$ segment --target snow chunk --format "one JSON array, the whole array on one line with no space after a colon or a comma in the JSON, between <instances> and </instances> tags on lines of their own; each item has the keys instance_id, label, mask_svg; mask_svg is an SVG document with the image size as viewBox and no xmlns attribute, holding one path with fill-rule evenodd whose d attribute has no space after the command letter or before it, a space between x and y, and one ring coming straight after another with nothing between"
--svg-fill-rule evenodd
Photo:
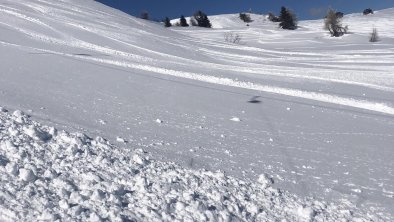
<instances>
[{"instance_id":1,"label":"snow chunk","mask_svg":"<svg viewBox=\"0 0 394 222\"><path fill-rule=\"evenodd\" d=\"M69 203L77 204L81 204L84 200L84 199L80 194L79 192L72 192L69 198Z\"/></svg>"},{"instance_id":2,"label":"snow chunk","mask_svg":"<svg viewBox=\"0 0 394 222\"><path fill-rule=\"evenodd\" d=\"M23 112L19 110L17 110L13 112L12 116L14 121L21 124L25 123L25 116Z\"/></svg>"},{"instance_id":3,"label":"snow chunk","mask_svg":"<svg viewBox=\"0 0 394 222\"><path fill-rule=\"evenodd\" d=\"M31 169L26 169L23 168L19 169L19 178L24 181L29 182L34 181L36 178L36 176Z\"/></svg>"},{"instance_id":4,"label":"snow chunk","mask_svg":"<svg viewBox=\"0 0 394 222\"><path fill-rule=\"evenodd\" d=\"M299 216L307 221L310 221L313 217L315 213L315 211L310 207L300 206L297 210L297 212Z\"/></svg>"},{"instance_id":5,"label":"snow chunk","mask_svg":"<svg viewBox=\"0 0 394 222\"><path fill-rule=\"evenodd\" d=\"M143 165L145 163L145 159L139 155L138 154L134 154L132 158L133 160L133 162L138 163L136 164Z\"/></svg>"},{"instance_id":6,"label":"snow chunk","mask_svg":"<svg viewBox=\"0 0 394 222\"><path fill-rule=\"evenodd\" d=\"M234 117L229 120L236 122L240 122L241 120L241 119L237 117Z\"/></svg>"},{"instance_id":7,"label":"snow chunk","mask_svg":"<svg viewBox=\"0 0 394 222\"><path fill-rule=\"evenodd\" d=\"M24 133L34 139L37 140L45 141L51 138L51 135L34 126L30 126L28 127L24 127Z\"/></svg>"},{"instance_id":8,"label":"snow chunk","mask_svg":"<svg viewBox=\"0 0 394 222\"><path fill-rule=\"evenodd\" d=\"M126 140L125 139L121 137L117 137L116 140L117 142L122 143L126 143Z\"/></svg>"},{"instance_id":9,"label":"snow chunk","mask_svg":"<svg viewBox=\"0 0 394 222\"><path fill-rule=\"evenodd\" d=\"M6 168L5 166L7 172L12 175L15 176L17 175L19 171L18 170L18 166L17 164L13 162L9 162L6 166Z\"/></svg>"},{"instance_id":10,"label":"snow chunk","mask_svg":"<svg viewBox=\"0 0 394 222\"><path fill-rule=\"evenodd\" d=\"M273 183L274 185L274 181L272 177L266 174L262 174L260 175L259 175L258 179L258 183L262 185L263 188L266 188L272 186Z\"/></svg>"}]
</instances>

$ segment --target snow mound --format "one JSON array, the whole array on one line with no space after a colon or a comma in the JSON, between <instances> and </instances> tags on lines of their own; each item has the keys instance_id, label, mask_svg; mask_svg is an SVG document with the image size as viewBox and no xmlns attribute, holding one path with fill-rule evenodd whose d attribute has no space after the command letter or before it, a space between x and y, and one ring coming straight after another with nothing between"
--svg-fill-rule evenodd
<instances>
[{"instance_id":1,"label":"snow mound","mask_svg":"<svg viewBox=\"0 0 394 222\"><path fill-rule=\"evenodd\" d=\"M60 220L65 221L100 221L104 220L115 221L173 221L177 220L200 221L261 221L274 220L307 221L311 220L322 221L355 220L387 220L374 212L359 213L354 206L346 202L330 204L311 199L301 199L296 196L271 187L273 179L263 174L256 182L244 181L228 176L221 172L212 172L204 170L187 170L175 164L150 160L149 155L140 149L120 148L110 144L105 139L98 137L94 139L80 133L70 133L39 124L21 112L15 112L11 115L2 109L0 113L0 170L1 174L0 185L0 221Z\"/></svg>"}]
</instances>

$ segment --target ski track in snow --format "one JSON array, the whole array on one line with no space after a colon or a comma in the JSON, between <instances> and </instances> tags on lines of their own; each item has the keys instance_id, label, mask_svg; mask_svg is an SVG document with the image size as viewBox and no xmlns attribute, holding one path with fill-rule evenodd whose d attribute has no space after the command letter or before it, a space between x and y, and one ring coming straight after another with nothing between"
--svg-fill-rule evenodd
<instances>
[{"instance_id":1,"label":"ski track in snow","mask_svg":"<svg viewBox=\"0 0 394 222\"><path fill-rule=\"evenodd\" d=\"M394 115L394 108L384 103L374 102L363 100L359 100L320 93L304 91L286 88L263 85L250 82L244 82L235 80L228 78L223 78L196 73L167 69L148 65L138 64L113 60L97 58L87 58L87 57L70 54L62 53L54 51L35 48L31 48L39 51L70 57L112 65L128 68L152 72L176 77L189 79L214 84L247 89L270 93L313 100L317 101L363 109L387 114ZM4 44L8 44L3 42L2 42Z\"/></svg>"},{"instance_id":2,"label":"ski track in snow","mask_svg":"<svg viewBox=\"0 0 394 222\"><path fill-rule=\"evenodd\" d=\"M267 221L284 219L294 221L323 221L356 220L365 221L390 220L390 215L384 214L372 208L367 212L359 212L356 206L345 200L329 203L310 198L300 198L292 194L270 187L274 181L270 176L263 174L255 181L244 181L230 177L221 172L212 172L204 170L187 170L175 164L151 160L144 150L116 147L100 137L93 139L81 133L71 133L57 130L52 127L44 126L34 121L20 111L15 111L11 114L0 106L0 171L2 175L0 182L0 221L29 221L36 220L53 221L58 219L66 221L102 221L106 220L117 221L133 220L144 221L173 221L177 220L206 221Z\"/></svg>"}]
</instances>

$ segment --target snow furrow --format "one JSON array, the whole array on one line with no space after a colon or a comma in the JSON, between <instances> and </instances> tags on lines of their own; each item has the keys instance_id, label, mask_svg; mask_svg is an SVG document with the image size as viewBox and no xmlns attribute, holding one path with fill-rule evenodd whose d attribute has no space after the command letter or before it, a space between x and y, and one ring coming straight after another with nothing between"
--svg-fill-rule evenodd
<instances>
[{"instance_id":1,"label":"snow furrow","mask_svg":"<svg viewBox=\"0 0 394 222\"><path fill-rule=\"evenodd\" d=\"M168 69L146 65L136 64L131 64L131 63L105 59L95 58L80 58L82 59L113 65L135 69L147 71L162 74L209 83L252 90L263 92L271 93L317 101L322 102L358 108L377 112L392 115L394 115L394 107L384 103L374 102L363 100L357 100L357 99L341 97L328 94L304 91L293 89L270 86L258 84L250 82L246 82L235 80L228 78L223 78L201 74Z\"/></svg>"}]
</instances>

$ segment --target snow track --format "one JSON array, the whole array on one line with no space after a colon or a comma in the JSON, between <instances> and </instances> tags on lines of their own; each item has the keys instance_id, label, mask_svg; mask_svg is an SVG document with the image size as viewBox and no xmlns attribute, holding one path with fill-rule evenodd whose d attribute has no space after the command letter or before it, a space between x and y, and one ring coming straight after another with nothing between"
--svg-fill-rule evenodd
<instances>
[{"instance_id":1,"label":"snow track","mask_svg":"<svg viewBox=\"0 0 394 222\"><path fill-rule=\"evenodd\" d=\"M140 70L161 74L208 83L253 90L261 92L271 93L294 97L312 100L322 102L352 107L392 115L394 115L394 108L384 103L374 102L363 100L359 100L320 93L304 91L287 88L283 88L258 84L250 82L244 82L227 78L223 78L201 74L168 69L148 65L144 65L107 59L94 58L72 54L58 53L60 52L34 48L30 48L38 51L69 57L111 65ZM99 52L108 53L109 51L104 50L99 50ZM92 45L85 49L92 49ZM8 44L3 42L3 44L8 45ZM81 44L77 45L83 47Z\"/></svg>"}]
</instances>

